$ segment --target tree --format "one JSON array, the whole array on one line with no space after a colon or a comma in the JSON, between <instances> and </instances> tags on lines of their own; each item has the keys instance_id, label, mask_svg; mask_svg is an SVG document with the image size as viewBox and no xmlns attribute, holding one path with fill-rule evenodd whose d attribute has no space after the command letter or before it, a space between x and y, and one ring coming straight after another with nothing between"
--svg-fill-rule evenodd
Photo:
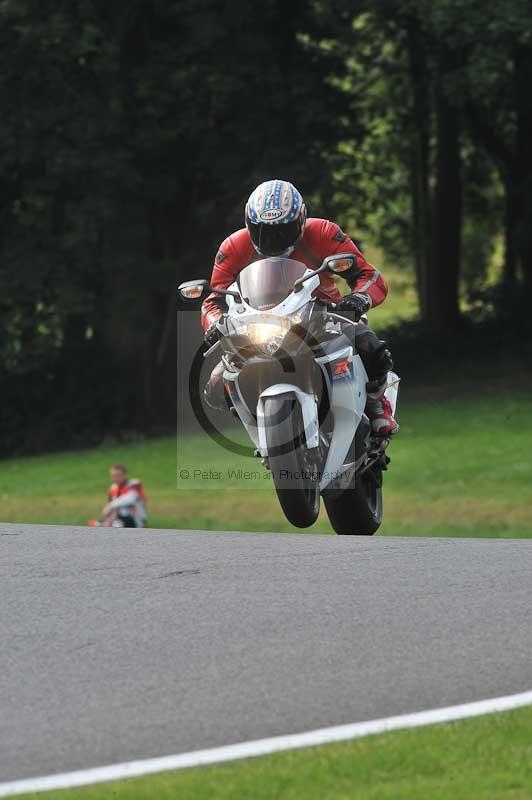
<instances>
[{"instance_id":1,"label":"tree","mask_svg":"<svg viewBox=\"0 0 532 800\"><path fill-rule=\"evenodd\" d=\"M241 0L222 4L213 0L173 0L169 2L80 0L67 4L6 0L0 6L0 43L9 68L0 77L0 101L5 111L1 133L0 174L3 186L0 227L3 348L0 352L0 370L20 411L20 431L8 441L41 446L45 439L59 445L77 425L100 433L107 428L133 427L142 429L174 423L176 390L175 288L181 277L207 276L220 239L241 222L244 201L253 184L272 174L284 174L306 189L327 180L321 153L341 136L341 127L330 124L337 112L337 92L323 82L335 57L308 50L300 33L313 24L313 12L300 0L287 7L278 0L267 0L258 11ZM39 407L39 421L33 422L31 408Z\"/></svg>"},{"instance_id":2,"label":"tree","mask_svg":"<svg viewBox=\"0 0 532 800\"><path fill-rule=\"evenodd\" d=\"M488 20L484 5L475 0L459 3L454 0L439 2L433 16L436 34L449 42L453 49L461 54L461 60L447 84L447 91L452 107L463 113L475 142L486 151L497 166L506 192L505 233L505 275L508 284L513 285L520 269L527 289L532 288L532 232L529 222L532 209L532 96L530 89L532 74L532 9L526 0L498 1L491 4Z\"/></svg>"}]
</instances>

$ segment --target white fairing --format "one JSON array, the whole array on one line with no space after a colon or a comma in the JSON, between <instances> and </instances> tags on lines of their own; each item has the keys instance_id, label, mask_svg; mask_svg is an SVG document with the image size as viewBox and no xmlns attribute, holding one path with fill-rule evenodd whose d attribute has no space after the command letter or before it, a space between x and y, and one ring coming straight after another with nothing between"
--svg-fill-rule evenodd
<instances>
[{"instance_id":1,"label":"white fairing","mask_svg":"<svg viewBox=\"0 0 532 800\"><path fill-rule=\"evenodd\" d=\"M305 306L312 297L312 293L319 285L320 281L318 275L313 275L313 270L307 269L304 275L312 275L304 283L302 289L298 292L294 292L281 302L266 312L274 316L283 316L295 313ZM256 316L258 311L243 300L237 304L231 295L227 296L228 310L228 316L240 320L244 319L248 316ZM238 285L234 283L228 288L232 291L238 292Z\"/></svg>"},{"instance_id":2,"label":"white fairing","mask_svg":"<svg viewBox=\"0 0 532 800\"><path fill-rule=\"evenodd\" d=\"M234 407L250 438L256 447L260 449L259 437L257 424L253 415L242 397L238 384L238 373L225 370L223 376L225 382L232 386L231 396Z\"/></svg>"},{"instance_id":3,"label":"white fairing","mask_svg":"<svg viewBox=\"0 0 532 800\"><path fill-rule=\"evenodd\" d=\"M326 370L326 365L340 358L346 358L350 363L353 374L353 380L329 380L330 386L330 399L334 422L333 433L320 485L322 490L330 483L339 477L349 449L363 414L366 402L366 391L367 375L359 355L353 356L353 349L349 347L315 360Z\"/></svg>"}]
</instances>

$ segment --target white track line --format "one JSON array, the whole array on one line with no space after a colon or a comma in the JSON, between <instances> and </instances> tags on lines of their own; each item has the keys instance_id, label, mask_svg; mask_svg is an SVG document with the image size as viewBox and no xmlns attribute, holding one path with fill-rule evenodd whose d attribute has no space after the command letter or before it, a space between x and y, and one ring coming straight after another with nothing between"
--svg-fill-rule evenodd
<instances>
[{"instance_id":1,"label":"white track line","mask_svg":"<svg viewBox=\"0 0 532 800\"><path fill-rule=\"evenodd\" d=\"M69 788L135 777L155 773L237 760L264 755L286 750L302 748L350 740L374 734L447 722L514 709L532 704L532 691L475 702L363 722L319 729L312 731L257 740L219 747L211 749L115 764L107 766L4 783L0 784L0 798L27 793Z\"/></svg>"}]
</instances>

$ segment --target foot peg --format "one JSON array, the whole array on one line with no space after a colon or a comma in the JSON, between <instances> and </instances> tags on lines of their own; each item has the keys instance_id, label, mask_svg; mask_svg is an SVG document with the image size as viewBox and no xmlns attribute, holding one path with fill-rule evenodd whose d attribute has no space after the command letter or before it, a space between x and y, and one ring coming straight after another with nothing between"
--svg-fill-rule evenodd
<instances>
[{"instance_id":1,"label":"foot peg","mask_svg":"<svg viewBox=\"0 0 532 800\"><path fill-rule=\"evenodd\" d=\"M269 464L268 458L266 457L262 457L260 450L256 449L254 451L254 456L260 458L262 464L265 468L269 470L270 469Z\"/></svg>"}]
</instances>

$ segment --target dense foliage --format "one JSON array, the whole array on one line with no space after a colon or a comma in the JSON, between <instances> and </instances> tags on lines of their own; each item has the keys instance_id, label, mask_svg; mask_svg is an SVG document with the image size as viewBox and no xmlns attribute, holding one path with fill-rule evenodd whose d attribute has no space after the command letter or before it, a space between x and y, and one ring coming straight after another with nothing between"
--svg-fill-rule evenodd
<instances>
[{"instance_id":1,"label":"dense foliage","mask_svg":"<svg viewBox=\"0 0 532 800\"><path fill-rule=\"evenodd\" d=\"M256 182L276 174L295 181L309 198L314 214L336 215L355 235L361 232L383 247L389 260L415 268L424 323L437 332L450 320L459 324L459 289L464 286L486 309L486 272L499 237L504 236L504 291L516 294L532 285L532 10L527 0L495 0L488 8L479 0L377 0L360 3L265 0L259 8L242 0L132 0L128 5L111 0L1 0L0 37L4 68L0 73L0 182L0 378L2 385L0 449L3 453L95 440L107 432L171 426L175 415L175 285L183 277L208 273L217 242L240 223L244 198Z\"/></svg>"}]
</instances>

